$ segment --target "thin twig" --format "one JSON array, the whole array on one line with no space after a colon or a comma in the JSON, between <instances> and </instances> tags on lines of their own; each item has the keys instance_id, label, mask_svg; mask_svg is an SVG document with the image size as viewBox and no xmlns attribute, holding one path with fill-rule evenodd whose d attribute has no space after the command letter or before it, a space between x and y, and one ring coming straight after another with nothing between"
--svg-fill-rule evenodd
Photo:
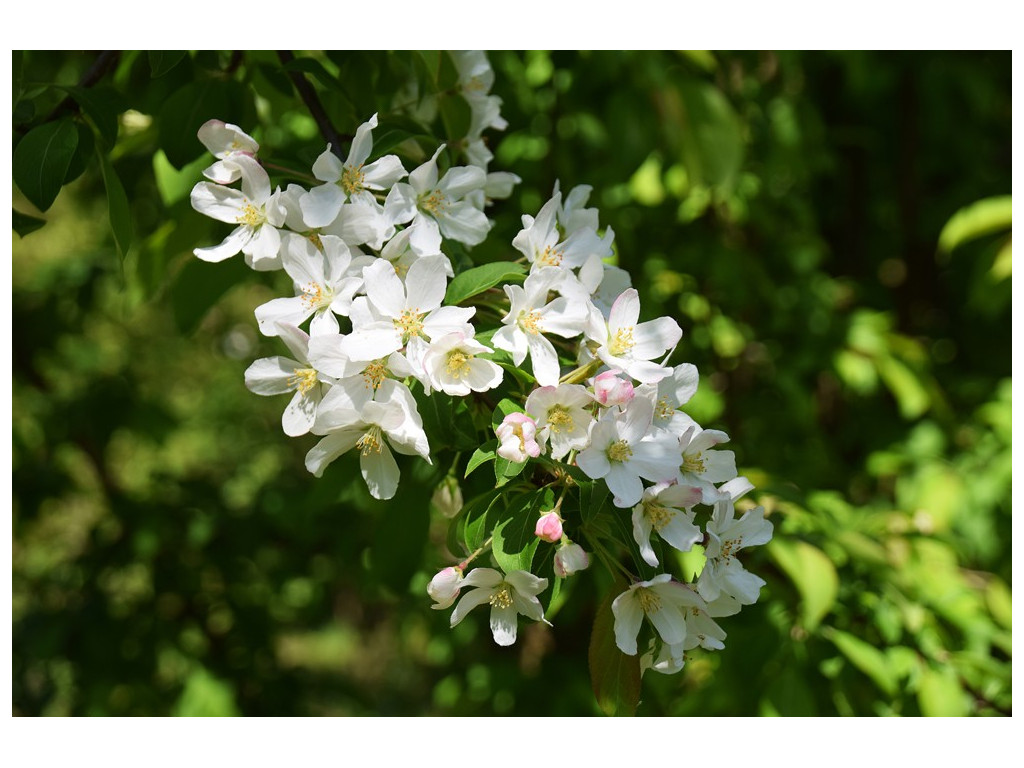
<instances>
[{"instance_id":1,"label":"thin twig","mask_svg":"<svg viewBox=\"0 0 1024 768\"><path fill-rule=\"evenodd\" d=\"M293 84L318 126L323 137L331 146L331 151L342 160L346 159L342 153L341 146L343 137L338 133L331 123L321 102L314 88L306 79L303 73L290 69L287 73ZM286 66L296 59L291 51L277 51L278 58Z\"/></svg>"}]
</instances>

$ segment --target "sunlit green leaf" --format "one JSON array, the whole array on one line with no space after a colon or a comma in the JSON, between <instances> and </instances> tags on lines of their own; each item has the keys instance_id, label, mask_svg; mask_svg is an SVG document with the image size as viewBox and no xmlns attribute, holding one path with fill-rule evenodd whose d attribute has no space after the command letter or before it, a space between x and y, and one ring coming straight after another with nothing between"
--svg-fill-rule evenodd
<instances>
[{"instance_id":1,"label":"sunlit green leaf","mask_svg":"<svg viewBox=\"0 0 1024 768\"><path fill-rule=\"evenodd\" d=\"M926 716L949 717L960 717L970 714L969 699L963 690L955 672L949 668L938 669L928 668L923 671L918 684L918 701L922 714Z\"/></svg>"},{"instance_id":2,"label":"sunlit green leaf","mask_svg":"<svg viewBox=\"0 0 1024 768\"><path fill-rule=\"evenodd\" d=\"M806 542L780 538L775 538L767 545L768 552L797 588L801 596L801 622L807 631L814 631L824 616L832 609L838 595L839 581L835 567L830 559L821 550Z\"/></svg>"},{"instance_id":3,"label":"sunlit green leaf","mask_svg":"<svg viewBox=\"0 0 1024 768\"><path fill-rule=\"evenodd\" d=\"M939 236L939 249L945 252L950 252L965 242L989 234L1009 230L1012 225L1012 196L1008 195L983 199L958 210L944 226Z\"/></svg>"},{"instance_id":4,"label":"sunlit green leaf","mask_svg":"<svg viewBox=\"0 0 1024 768\"><path fill-rule=\"evenodd\" d=\"M898 689L898 681L884 653L869 643L851 634L832 628L825 628L824 633L857 669L870 677L887 696L894 696Z\"/></svg>"},{"instance_id":5,"label":"sunlit green leaf","mask_svg":"<svg viewBox=\"0 0 1024 768\"><path fill-rule=\"evenodd\" d=\"M494 262L470 269L457 275L448 286L444 303L450 305L458 304L463 301L502 283L513 281L517 282L525 279L526 269L521 265L509 262Z\"/></svg>"},{"instance_id":6,"label":"sunlit green leaf","mask_svg":"<svg viewBox=\"0 0 1024 768\"><path fill-rule=\"evenodd\" d=\"M100 167L107 193L109 221L120 257L124 259L132 242L133 228L130 206L124 188L107 155L99 152Z\"/></svg>"}]
</instances>

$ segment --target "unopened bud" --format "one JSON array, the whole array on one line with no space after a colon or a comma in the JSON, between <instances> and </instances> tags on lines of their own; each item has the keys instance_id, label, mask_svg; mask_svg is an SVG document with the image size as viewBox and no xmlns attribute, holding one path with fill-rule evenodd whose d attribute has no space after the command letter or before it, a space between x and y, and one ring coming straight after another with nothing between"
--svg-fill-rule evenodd
<instances>
[{"instance_id":1,"label":"unopened bud","mask_svg":"<svg viewBox=\"0 0 1024 768\"><path fill-rule=\"evenodd\" d=\"M535 535L543 540L554 544L562 539L562 522L559 514L555 511L551 511L540 518L537 522L535 530Z\"/></svg>"},{"instance_id":2,"label":"unopened bud","mask_svg":"<svg viewBox=\"0 0 1024 768\"><path fill-rule=\"evenodd\" d=\"M587 568L590 562L588 554L577 543L568 543L557 550L554 557L554 571L560 577L564 578Z\"/></svg>"},{"instance_id":3,"label":"unopened bud","mask_svg":"<svg viewBox=\"0 0 1024 768\"><path fill-rule=\"evenodd\" d=\"M452 518L462 509L464 501L460 486L454 476L449 475L437 486L431 499L431 503L444 517Z\"/></svg>"},{"instance_id":4,"label":"unopened bud","mask_svg":"<svg viewBox=\"0 0 1024 768\"><path fill-rule=\"evenodd\" d=\"M620 370L614 369L600 374L595 378L593 383L595 399L603 406L625 405L633 399L635 393L632 382L618 376Z\"/></svg>"},{"instance_id":5,"label":"unopened bud","mask_svg":"<svg viewBox=\"0 0 1024 768\"><path fill-rule=\"evenodd\" d=\"M460 593L463 576L462 570L453 566L439 571L432 579L427 588L428 594L436 603L431 607L436 610L446 609L452 605Z\"/></svg>"}]
</instances>

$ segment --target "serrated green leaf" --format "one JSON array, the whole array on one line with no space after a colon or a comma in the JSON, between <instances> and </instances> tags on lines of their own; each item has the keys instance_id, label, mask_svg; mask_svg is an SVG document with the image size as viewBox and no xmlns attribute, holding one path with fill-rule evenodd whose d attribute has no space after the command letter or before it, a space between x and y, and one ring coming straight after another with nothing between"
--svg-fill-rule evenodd
<instances>
[{"instance_id":1,"label":"serrated green leaf","mask_svg":"<svg viewBox=\"0 0 1024 768\"><path fill-rule=\"evenodd\" d=\"M160 145L173 167L181 169L206 151L197 138L198 129L209 119L218 119L244 127L252 118L253 104L251 95L245 86L238 82L212 79L189 83L173 93L164 103L157 115Z\"/></svg>"},{"instance_id":2,"label":"serrated green leaf","mask_svg":"<svg viewBox=\"0 0 1024 768\"><path fill-rule=\"evenodd\" d=\"M814 631L822 619L832 608L838 596L839 581L835 566L825 553L807 542L792 540L774 539L767 546L768 552L797 588L801 596L801 624L809 631Z\"/></svg>"},{"instance_id":3,"label":"serrated green leaf","mask_svg":"<svg viewBox=\"0 0 1024 768\"><path fill-rule=\"evenodd\" d=\"M545 498L543 490L518 496L512 500L505 509L499 512L498 519L493 529L492 552L500 567L507 573L516 570L530 571L535 553L540 541L535 535L536 522Z\"/></svg>"},{"instance_id":4,"label":"serrated green leaf","mask_svg":"<svg viewBox=\"0 0 1024 768\"><path fill-rule=\"evenodd\" d=\"M24 214L12 208L12 217L13 229L20 237L24 237L32 232L37 230L46 224L46 220Z\"/></svg>"},{"instance_id":5,"label":"serrated green leaf","mask_svg":"<svg viewBox=\"0 0 1024 768\"><path fill-rule=\"evenodd\" d=\"M109 222L121 260L127 255L132 239L133 230L130 206L123 186L108 157L105 153L99 152L100 168L107 194Z\"/></svg>"},{"instance_id":6,"label":"serrated green leaf","mask_svg":"<svg viewBox=\"0 0 1024 768\"><path fill-rule=\"evenodd\" d=\"M627 656L621 652L615 642L614 618L611 608L613 600L629 587L620 577L613 585L597 610L589 644L588 659L592 689L602 711L611 716L633 716L640 701L641 679L639 656Z\"/></svg>"},{"instance_id":7,"label":"serrated green leaf","mask_svg":"<svg viewBox=\"0 0 1024 768\"><path fill-rule=\"evenodd\" d=\"M521 265L510 262L495 262L475 267L457 275L448 286L444 303L452 306L502 283L512 281L519 282L525 279L526 269Z\"/></svg>"},{"instance_id":8,"label":"serrated green leaf","mask_svg":"<svg viewBox=\"0 0 1024 768\"><path fill-rule=\"evenodd\" d=\"M1012 227L1012 195L1007 195L983 199L962 208L953 215L943 228L939 237L939 249L947 254L963 243L985 235L1008 230Z\"/></svg>"},{"instance_id":9,"label":"serrated green leaf","mask_svg":"<svg viewBox=\"0 0 1024 768\"><path fill-rule=\"evenodd\" d=\"M469 459L465 472L464 477L468 477L478 466L493 460L497 457L495 452L499 442L495 439L487 442L482 446L476 449Z\"/></svg>"},{"instance_id":10,"label":"serrated green leaf","mask_svg":"<svg viewBox=\"0 0 1024 768\"><path fill-rule=\"evenodd\" d=\"M78 143L78 131L71 119L63 119L38 126L27 133L14 149L12 164L13 179L23 194L41 211L46 211L55 200L65 180L67 172Z\"/></svg>"},{"instance_id":11,"label":"serrated green leaf","mask_svg":"<svg viewBox=\"0 0 1024 768\"><path fill-rule=\"evenodd\" d=\"M158 78L169 72L173 68L187 55L187 51L154 51L152 50L147 52L152 78Z\"/></svg>"}]
</instances>

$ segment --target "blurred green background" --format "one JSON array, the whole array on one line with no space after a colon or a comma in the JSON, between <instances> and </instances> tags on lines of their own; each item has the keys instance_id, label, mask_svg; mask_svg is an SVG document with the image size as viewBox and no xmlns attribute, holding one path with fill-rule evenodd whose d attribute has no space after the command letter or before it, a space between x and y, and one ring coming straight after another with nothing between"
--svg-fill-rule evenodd
<instances>
[{"instance_id":1,"label":"blurred green background","mask_svg":"<svg viewBox=\"0 0 1024 768\"><path fill-rule=\"evenodd\" d=\"M723 429L775 526L775 540L743 561L768 581L757 604L724 621L726 650L693 656L679 676L645 676L641 715L997 715L1011 712L1010 53L667 53L503 52L490 54L508 130L488 133L495 169L519 173L524 183L489 212L499 222L473 260L508 258L521 213L535 213L560 178L563 190L586 183L641 294L645 317L672 314L685 331L676 360L698 365L702 387L687 410L704 426ZM254 397L242 383L249 362L282 350L258 334L252 309L288 289L279 274L251 274L238 257L218 266L198 262L190 249L219 242L228 229L191 211L187 194L209 160L193 131L214 116L257 133L263 159L306 170L325 144L276 56L263 52L14 52L15 177L19 142L34 129L66 121L79 137L54 206L40 214L15 186L15 230L41 229L13 238L13 709L19 715L292 715L598 715L586 668L589 631L607 578L591 571L578 577L552 628L530 624L509 650L493 645L482 611L449 631L447 611L433 611L423 589L444 559L445 519L423 503L447 468L405 463L399 496L389 504L370 499L350 455L317 481L302 466L314 438L286 439L278 423L286 399ZM376 153L386 153L425 125L436 141L464 136L465 108L440 86L445 58L414 53L296 53L297 65L343 134L379 111ZM438 114L402 108L439 89Z\"/></svg>"}]
</instances>

